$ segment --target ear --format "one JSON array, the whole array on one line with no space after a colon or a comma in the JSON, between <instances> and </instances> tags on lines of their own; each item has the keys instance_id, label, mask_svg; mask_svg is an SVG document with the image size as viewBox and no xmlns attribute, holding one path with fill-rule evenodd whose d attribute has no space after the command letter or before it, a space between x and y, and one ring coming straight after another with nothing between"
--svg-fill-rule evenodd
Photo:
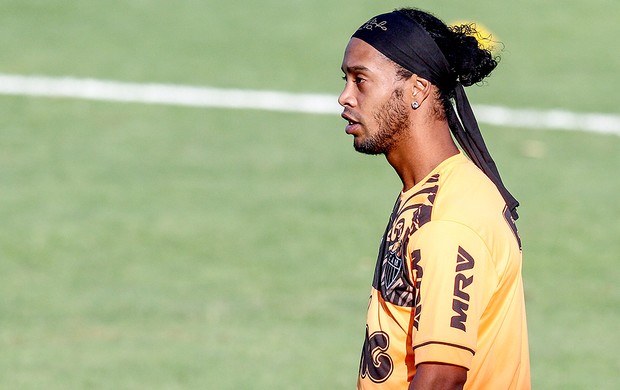
<instances>
[{"instance_id":1,"label":"ear","mask_svg":"<svg viewBox=\"0 0 620 390\"><path fill-rule=\"evenodd\" d=\"M414 74L409 80L409 90L411 91L410 98L411 102L417 102L419 106L422 106L426 99L430 96L431 92L432 83L416 74Z\"/></svg>"}]
</instances>

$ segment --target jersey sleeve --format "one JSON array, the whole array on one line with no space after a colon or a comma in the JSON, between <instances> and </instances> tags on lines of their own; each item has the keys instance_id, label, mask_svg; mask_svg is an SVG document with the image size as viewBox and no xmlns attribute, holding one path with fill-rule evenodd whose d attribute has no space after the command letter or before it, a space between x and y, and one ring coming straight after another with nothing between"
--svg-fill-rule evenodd
<instances>
[{"instance_id":1,"label":"jersey sleeve","mask_svg":"<svg viewBox=\"0 0 620 390\"><path fill-rule=\"evenodd\" d=\"M415 365L431 362L457 365L469 369L476 350L480 319L498 283L498 277L493 266L488 248L480 237L472 230L466 226L455 222L433 221L424 225L414 236L408 244L408 252L411 257L411 266L412 278L415 282L417 292L412 345L415 357Z\"/></svg>"}]
</instances>

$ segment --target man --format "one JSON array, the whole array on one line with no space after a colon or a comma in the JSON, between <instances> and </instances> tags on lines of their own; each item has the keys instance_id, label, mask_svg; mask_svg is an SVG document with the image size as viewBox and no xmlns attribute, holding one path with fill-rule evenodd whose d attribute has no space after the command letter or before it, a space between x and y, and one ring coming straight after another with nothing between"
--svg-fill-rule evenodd
<instances>
[{"instance_id":1,"label":"man","mask_svg":"<svg viewBox=\"0 0 620 390\"><path fill-rule=\"evenodd\" d=\"M346 84L338 100L344 108L342 116L347 122L346 133L353 136L355 150L369 154L383 154L401 179L403 187L395 205L379 250L368 310L365 340L362 353L358 383L358 389L530 389L530 375L524 300L521 273L521 246L515 223L517 202L505 188L483 141L463 88L482 80L497 64L490 52L481 48L472 36L471 26L450 28L429 13L413 9L403 9L372 18L354 33L346 48L342 66ZM453 134L468 158L461 152L453 139Z\"/></svg>"}]
</instances>

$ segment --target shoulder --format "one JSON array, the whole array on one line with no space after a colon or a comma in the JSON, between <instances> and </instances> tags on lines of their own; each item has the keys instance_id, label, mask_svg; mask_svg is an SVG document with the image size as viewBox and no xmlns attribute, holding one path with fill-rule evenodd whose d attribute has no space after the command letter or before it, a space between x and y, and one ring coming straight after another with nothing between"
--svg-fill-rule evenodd
<instances>
[{"instance_id":1,"label":"shoulder","mask_svg":"<svg viewBox=\"0 0 620 390\"><path fill-rule=\"evenodd\" d=\"M436 196L431 215L430 221L434 222L432 232L446 238L449 234L440 232L439 226L460 226L459 231L466 236L479 241L489 253L500 270L505 268L509 262L519 263L521 256L521 248L519 236L513 221L507 215L505 202L495 185L483 172L464 156L460 155L441 172Z\"/></svg>"},{"instance_id":2,"label":"shoulder","mask_svg":"<svg viewBox=\"0 0 620 390\"><path fill-rule=\"evenodd\" d=\"M481 223L486 224L503 217L503 210L505 203L494 183L476 166L463 155L459 155L440 172L438 189L433 211L433 220L449 220L464 224L473 228Z\"/></svg>"},{"instance_id":3,"label":"shoulder","mask_svg":"<svg viewBox=\"0 0 620 390\"><path fill-rule=\"evenodd\" d=\"M458 254L465 252L475 252L478 258L491 258L491 251L486 240L470 227L460 223L452 221L441 221L433 220L421 227L417 233L413 236L410 242L410 249L418 249L424 252L433 254L433 256L444 259L443 261L451 261L456 258Z\"/></svg>"}]
</instances>

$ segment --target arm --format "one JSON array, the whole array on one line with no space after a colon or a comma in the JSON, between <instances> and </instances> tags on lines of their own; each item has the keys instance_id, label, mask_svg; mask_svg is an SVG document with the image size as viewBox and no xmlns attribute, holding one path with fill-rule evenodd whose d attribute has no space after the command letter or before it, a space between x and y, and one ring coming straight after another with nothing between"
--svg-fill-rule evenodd
<instances>
[{"instance_id":1,"label":"arm","mask_svg":"<svg viewBox=\"0 0 620 390\"><path fill-rule=\"evenodd\" d=\"M445 364L423 363L417 366L416 373L413 380L409 386L409 390L462 390L468 376L465 368L453 365Z\"/></svg>"},{"instance_id":2,"label":"arm","mask_svg":"<svg viewBox=\"0 0 620 390\"><path fill-rule=\"evenodd\" d=\"M473 360L479 340L478 335L482 314L489 301L494 288L499 283L485 242L467 226L449 221L431 221L418 230L415 237L409 243L408 250L411 256L412 280L416 281L415 314L411 344L413 348L416 371L408 390L447 389L462 389L467 379L468 371L473 365Z\"/></svg>"}]
</instances>

